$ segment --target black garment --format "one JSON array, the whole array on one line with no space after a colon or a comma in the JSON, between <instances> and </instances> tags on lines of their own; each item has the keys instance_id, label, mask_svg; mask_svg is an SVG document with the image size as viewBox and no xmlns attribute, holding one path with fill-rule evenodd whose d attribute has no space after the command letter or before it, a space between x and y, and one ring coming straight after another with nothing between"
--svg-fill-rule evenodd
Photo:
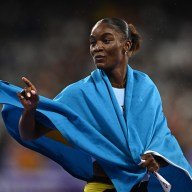
<instances>
[{"instance_id":1,"label":"black garment","mask_svg":"<svg viewBox=\"0 0 192 192\"><path fill-rule=\"evenodd\" d=\"M107 189L102 192L117 192L116 189Z\"/></svg>"},{"instance_id":2,"label":"black garment","mask_svg":"<svg viewBox=\"0 0 192 192\"><path fill-rule=\"evenodd\" d=\"M147 188L148 186L148 181L143 181L145 182L141 182L135 185L130 192L148 192ZM90 182L98 182L103 183L112 184L111 180L107 177L104 177L94 176ZM102 192L117 192L116 189L107 189Z\"/></svg>"},{"instance_id":3,"label":"black garment","mask_svg":"<svg viewBox=\"0 0 192 192\"><path fill-rule=\"evenodd\" d=\"M130 192L148 192L147 188L148 184L148 181L143 181L145 182L141 182L133 186L133 187ZM112 184L111 180L107 177L93 176L93 178L88 182L96 182L101 183ZM106 189L102 192L117 192L117 190L115 189Z\"/></svg>"},{"instance_id":4,"label":"black garment","mask_svg":"<svg viewBox=\"0 0 192 192\"><path fill-rule=\"evenodd\" d=\"M141 182L137 184L132 188L131 192L148 192L147 188L148 186L148 181L143 181L145 182Z\"/></svg>"},{"instance_id":5,"label":"black garment","mask_svg":"<svg viewBox=\"0 0 192 192\"><path fill-rule=\"evenodd\" d=\"M142 182L135 185L130 192L148 192L147 188L148 184L148 181L144 181L146 182ZM118 192L114 189L107 189L102 192Z\"/></svg>"}]
</instances>

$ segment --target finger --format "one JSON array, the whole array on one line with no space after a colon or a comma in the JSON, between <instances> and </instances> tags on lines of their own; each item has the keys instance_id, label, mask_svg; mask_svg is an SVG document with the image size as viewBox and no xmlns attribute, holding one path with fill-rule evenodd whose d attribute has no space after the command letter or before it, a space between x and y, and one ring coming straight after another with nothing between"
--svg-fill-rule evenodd
<instances>
[{"instance_id":1,"label":"finger","mask_svg":"<svg viewBox=\"0 0 192 192\"><path fill-rule=\"evenodd\" d=\"M146 161L146 166L150 172L158 171L159 169L159 165L153 157L149 157Z\"/></svg>"},{"instance_id":2,"label":"finger","mask_svg":"<svg viewBox=\"0 0 192 192\"><path fill-rule=\"evenodd\" d=\"M157 173L159 170L159 165L156 163L152 164L150 164L148 168L148 171L152 172L156 171Z\"/></svg>"},{"instance_id":3,"label":"finger","mask_svg":"<svg viewBox=\"0 0 192 192\"><path fill-rule=\"evenodd\" d=\"M24 99L29 99L31 96L31 91L30 93L31 89L30 87L26 87L19 93L24 97L26 98Z\"/></svg>"},{"instance_id":4,"label":"finger","mask_svg":"<svg viewBox=\"0 0 192 192\"><path fill-rule=\"evenodd\" d=\"M36 91L35 90L31 90L31 92L34 96L36 93Z\"/></svg>"},{"instance_id":5,"label":"finger","mask_svg":"<svg viewBox=\"0 0 192 192\"><path fill-rule=\"evenodd\" d=\"M36 90L35 86L32 84L30 80L25 77L22 77L23 82L28 86L26 87L32 87L30 88Z\"/></svg>"},{"instance_id":6,"label":"finger","mask_svg":"<svg viewBox=\"0 0 192 192\"><path fill-rule=\"evenodd\" d=\"M27 105L31 105L31 101L27 100L21 93L17 92L18 97L23 106L26 107Z\"/></svg>"},{"instance_id":7,"label":"finger","mask_svg":"<svg viewBox=\"0 0 192 192\"><path fill-rule=\"evenodd\" d=\"M149 152L148 154L144 154L142 157L143 161L144 159L146 164L147 164L151 161L155 159L154 158Z\"/></svg>"},{"instance_id":8,"label":"finger","mask_svg":"<svg viewBox=\"0 0 192 192\"><path fill-rule=\"evenodd\" d=\"M23 95L19 92L17 92L17 94L18 98L22 101L24 99L25 99Z\"/></svg>"},{"instance_id":9,"label":"finger","mask_svg":"<svg viewBox=\"0 0 192 192\"><path fill-rule=\"evenodd\" d=\"M24 103L26 100L24 96L20 93L19 92L17 93L18 97L22 104L24 104Z\"/></svg>"},{"instance_id":10,"label":"finger","mask_svg":"<svg viewBox=\"0 0 192 192\"><path fill-rule=\"evenodd\" d=\"M150 168L148 167L152 165L153 166L158 166L158 164L154 158L149 152L148 154L144 154L142 157L142 161L144 161L141 165L141 167L147 167Z\"/></svg>"},{"instance_id":11,"label":"finger","mask_svg":"<svg viewBox=\"0 0 192 192\"><path fill-rule=\"evenodd\" d=\"M149 154L144 154L141 158L142 163L139 165L142 167L147 167L147 164L148 166L150 159L151 161L151 155Z\"/></svg>"},{"instance_id":12,"label":"finger","mask_svg":"<svg viewBox=\"0 0 192 192\"><path fill-rule=\"evenodd\" d=\"M36 102L38 102L39 98L39 96L38 96L36 91L35 90L31 90L31 88L27 87L26 87L18 94L21 95L25 98L25 100L35 103Z\"/></svg>"},{"instance_id":13,"label":"finger","mask_svg":"<svg viewBox=\"0 0 192 192\"><path fill-rule=\"evenodd\" d=\"M159 167L158 164L149 164L145 165L147 164L142 164L141 167L143 168L147 168L149 172L159 171Z\"/></svg>"},{"instance_id":14,"label":"finger","mask_svg":"<svg viewBox=\"0 0 192 192\"><path fill-rule=\"evenodd\" d=\"M23 82L29 87L33 86L33 85L30 81L30 80L25 77L22 77Z\"/></svg>"},{"instance_id":15,"label":"finger","mask_svg":"<svg viewBox=\"0 0 192 192\"><path fill-rule=\"evenodd\" d=\"M143 155L142 158L144 160L146 160L152 157L153 156L149 153L147 153Z\"/></svg>"}]
</instances>

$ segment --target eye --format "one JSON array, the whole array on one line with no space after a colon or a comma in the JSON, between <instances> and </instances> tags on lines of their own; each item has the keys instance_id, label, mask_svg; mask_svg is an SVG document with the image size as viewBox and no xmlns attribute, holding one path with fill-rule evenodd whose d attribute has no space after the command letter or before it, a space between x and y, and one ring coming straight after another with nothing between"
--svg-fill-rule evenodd
<instances>
[{"instance_id":1,"label":"eye","mask_svg":"<svg viewBox=\"0 0 192 192\"><path fill-rule=\"evenodd\" d=\"M94 39L90 39L90 45L93 46L97 43L96 42Z\"/></svg>"},{"instance_id":2,"label":"eye","mask_svg":"<svg viewBox=\"0 0 192 192\"><path fill-rule=\"evenodd\" d=\"M91 42L90 43L91 46L95 46L96 42L93 41Z\"/></svg>"},{"instance_id":3,"label":"eye","mask_svg":"<svg viewBox=\"0 0 192 192\"><path fill-rule=\"evenodd\" d=\"M112 41L109 39L105 39L102 41L106 44L108 44Z\"/></svg>"}]
</instances>

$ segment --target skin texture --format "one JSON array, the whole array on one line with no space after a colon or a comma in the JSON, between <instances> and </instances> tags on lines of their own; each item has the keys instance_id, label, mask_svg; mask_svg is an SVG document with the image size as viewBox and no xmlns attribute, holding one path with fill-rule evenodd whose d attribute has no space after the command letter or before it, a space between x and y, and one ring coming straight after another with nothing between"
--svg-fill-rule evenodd
<instances>
[{"instance_id":1,"label":"skin texture","mask_svg":"<svg viewBox=\"0 0 192 192\"><path fill-rule=\"evenodd\" d=\"M36 87L27 79L28 78L22 77L23 82L27 85L26 86L21 93L17 93L18 97L19 97L20 101L24 107L25 110L28 111L36 109L37 106L39 101L39 96L37 95L37 91Z\"/></svg>"},{"instance_id":2,"label":"skin texture","mask_svg":"<svg viewBox=\"0 0 192 192\"><path fill-rule=\"evenodd\" d=\"M38 96L36 87L32 84L32 82L25 77L22 77L22 81L26 84L26 86L21 93L17 93L19 99L24 108L24 110L20 119L19 128L20 135L23 140L32 140L37 138L51 131L51 129L41 126L43 125L38 125L35 121L35 114L36 108L38 104L39 100L39 96ZM26 129L27 126L27 131Z\"/></svg>"},{"instance_id":3,"label":"skin texture","mask_svg":"<svg viewBox=\"0 0 192 192\"><path fill-rule=\"evenodd\" d=\"M127 65L129 58L129 51L132 44L130 40L124 38L122 32L116 27L99 21L92 29L90 36L90 53L97 68L104 70L113 86L115 84L124 87L126 86L124 84L127 71ZM36 88L30 80L23 76L22 80L26 85L22 92L18 93L17 94L24 109L22 116L20 120L19 129L21 137L25 140L32 140L41 136L49 132L50 129L41 125L38 125L35 121L35 111L39 101L39 97ZM155 159L153 155L149 153L142 155L141 159L146 160L141 165L142 168L146 168L150 172L159 171L160 165L164 165L160 159ZM94 171L97 176L107 177L101 167L97 163L94 167Z\"/></svg>"},{"instance_id":4,"label":"skin texture","mask_svg":"<svg viewBox=\"0 0 192 192\"><path fill-rule=\"evenodd\" d=\"M90 39L90 52L94 62L97 67L97 68L101 69L105 71L109 79L112 83L119 84L123 84L126 74L127 70L126 65L128 62L128 55L127 53L131 46L131 42L128 40L123 38L123 35L118 30L111 26L105 23L100 22L102 23L97 23L93 28L91 32Z\"/></svg>"},{"instance_id":5,"label":"skin texture","mask_svg":"<svg viewBox=\"0 0 192 192\"><path fill-rule=\"evenodd\" d=\"M157 172L159 170L160 166L153 156L151 155L153 154L148 153L146 154L145 154L140 158L143 160L145 160L145 162L141 164L141 167L146 168L146 166L149 172L153 172L155 171Z\"/></svg>"},{"instance_id":6,"label":"skin texture","mask_svg":"<svg viewBox=\"0 0 192 192\"><path fill-rule=\"evenodd\" d=\"M90 53L97 68L104 70L113 86L114 84L119 85L124 85L126 75L127 71L127 65L129 58L129 51L131 47L131 43L130 40L123 38L123 34L115 27L111 25L101 22L103 21L96 23L96 24L92 29L90 36ZM142 166L140 167L147 168L151 172L158 171L160 166L153 156L150 154L144 154L141 158L146 161L140 165Z\"/></svg>"}]
</instances>

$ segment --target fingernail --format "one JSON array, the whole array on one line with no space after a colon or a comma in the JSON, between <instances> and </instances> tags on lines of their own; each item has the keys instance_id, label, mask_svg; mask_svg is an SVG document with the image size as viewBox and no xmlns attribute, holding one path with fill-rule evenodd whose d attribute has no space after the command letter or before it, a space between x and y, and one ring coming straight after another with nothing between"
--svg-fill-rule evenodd
<instances>
[{"instance_id":1,"label":"fingernail","mask_svg":"<svg viewBox=\"0 0 192 192\"><path fill-rule=\"evenodd\" d=\"M31 95L28 91L27 93L27 97L31 97Z\"/></svg>"},{"instance_id":2,"label":"fingernail","mask_svg":"<svg viewBox=\"0 0 192 192\"><path fill-rule=\"evenodd\" d=\"M32 95L33 94L36 94L36 91L35 90L31 90Z\"/></svg>"}]
</instances>

